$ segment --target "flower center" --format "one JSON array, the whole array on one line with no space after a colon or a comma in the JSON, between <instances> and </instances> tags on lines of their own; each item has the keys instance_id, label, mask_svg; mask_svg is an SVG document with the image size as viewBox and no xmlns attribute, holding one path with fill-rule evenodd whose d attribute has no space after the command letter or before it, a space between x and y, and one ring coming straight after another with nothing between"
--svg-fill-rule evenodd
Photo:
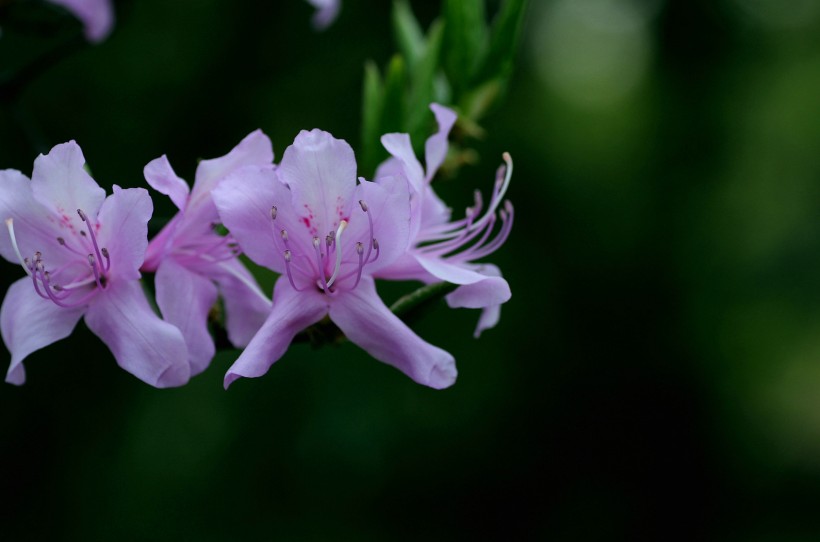
<instances>
[{"instance_id":1,"label":"flower center","mask_svg":"<svg viewBox=\"0 0 820 542\"><path fill-rule=\"evenodd\" d=\"M56 268L47 266L41 252L37 250L31 258L22 256L15 234L13 219L9 218L5 221L13 249L26 274L31 277L34 289L39 296L65 308L73 308L85 305L100 291L106 289L108 280L107 275L111 267L110 255L106 247L100 248L96 239L95 228L82 210L78 209L77 213L86 226L86 230L80 230L79 235L67 240L63 237L56 237L57 243L72 255ZM78 298L75 294L82 291L87 293ZM88 286L93 286L89 291Z\"/></svg>"},{"instance_id":2,"label":"flower center","mask_svg":"<svg viewBox=\"0 0 820 542\"><path fill-rule=\"evenodd\" d=\"M295 254L290 242L290 235L286 229L279 229L275 239L281 239L282 245L276 248L282 251L288 279L294 289L298 291L305 291L310 285L298 286L293 275L300 275L309 279L318 290L328 295L335 295L342 282L355 276L355 280L349 289L355 289L359 284L364 266L376 261L380 254L379 243L374 236L373 223L366 201L360 200L359 204L362 211L367 217L369 229L369 239L355 241L354 247L358 262L353 268L353 262L344 260L344 233L349 225L348 220L341 220L337 229L328 233L325 237L324 244L318 235L312 238L313 255L303 254ZM278 208L274 205L271 209L271 219L274 224L274 228L278 229L275 224L278 214Z\"/></svg>"}]
</instances>

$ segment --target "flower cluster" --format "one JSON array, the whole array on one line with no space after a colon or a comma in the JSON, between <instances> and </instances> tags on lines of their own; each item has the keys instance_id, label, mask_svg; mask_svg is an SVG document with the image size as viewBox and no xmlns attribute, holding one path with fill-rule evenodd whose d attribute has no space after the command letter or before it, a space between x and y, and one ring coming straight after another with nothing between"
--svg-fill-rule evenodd
<instances>
[{"instance_id":1,"label":"flower cluster","mask_svg":"<svg viewBox=\"0 0 820 542\"><path fill-rule=\"evenodd\" d=\"M120 367L155 387L179 386L207 368L217 349L207 327L212 308L221 296L229 340L243 351L224 377L225 388L240 377L259 377L284 355L296 334L328 317L356 345L380 361L392 365L420 384L439 389L453 385L457 374L453 356L419 337L382 302L374 279L413 280L428 283L446 281L459 286L446 297L450 306L483 309L476 333L497 323L501 304L510 299L510 288L494 265L477 263L504 244L513 221L513 207L503 199L511 180L512 162L506 153L485 211L479 191L464 218L455 219L430 186L448 151L448 134L457 117L450 109L432 105L440 129L426 141L424 169L414 154L408 134L386 134L381 140L392 157L380 166L372 182L359 177L352 147L323 130L301 131L276 165L270 140L261 131L252 132L224 157L199 162L192 187L176 175L165 155L152 161L144 169L145 180L155 190L169 197L179 211L149 243L147 225L154 207L146 189L114 187L109 197L86 172L83 154L75 142L59 145L35 160L31 179L15 170L0 171L0 214L8 230L0 238L0 256L21 266L25 275L10 287L0 309L0 331L12 356L6 382L21 384L25 381L24 359L33 352L69 335L81 318L109 348ZM279 274L270 300L238 258L241 253L254 262ZM158 313L153 310L141 283L142 273L153 273Z\"/></svg>"}]
</instances>

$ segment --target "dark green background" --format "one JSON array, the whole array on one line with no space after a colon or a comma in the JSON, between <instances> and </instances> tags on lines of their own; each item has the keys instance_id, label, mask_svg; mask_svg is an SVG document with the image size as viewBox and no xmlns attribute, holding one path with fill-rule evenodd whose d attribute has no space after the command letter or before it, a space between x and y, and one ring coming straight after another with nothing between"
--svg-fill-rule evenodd
<instances>
[{"instance_id":1,"label":"dark green background","mask_svg":"<svg viewBox=\"0 0 820 542\"><path fill-rule=\"evenodd\" d=\"M469 205L474 187L488 191L502 152L511 151L516 167L510 194L518 212L510 242L491 259L501 266L514 291L498 327L472 340L477 312L439 307L415 328L421 336L455 354L460 372L456 386L443 392L423 388L349 344L317 350L297 345L263 378L239 381L226 393L220 383L236 352L218 354L210 369L180 390L153 390L118 368L104 346L81 324L72 337L29 357L25 386L0 385L0 537L4 540L418 540L676 540L799 541L820 539L820 15L813 0L610 0L531 1L510 95L486 120L487 138L474 144L481 158L439 189L456 210ZM0 111L0 165L29 173L36 153L73 138L80 144L101 185L141 186L143 165L166 152L179 174L191 181L197 159L222 155L252 129L263 128L280 155L299 130L320 127L358 146L362 65L370 57L383 66L392 52L389 2L345 0L339 21L325 33L312 32L306 2L241 2L233 0L141 0L119 4L116 31L106 43L79 48L13 94L4 86ZM45 51L69 42L79 27L55 11L42 28L32 3L1 6L0 73L5 74ZM412 2L425 25L437 14L438 2ZM20 276L19 266L2 263L2 288ZM155 216L170 217L170 202L158 196ZM403 288L381 289L393 300Z\"/></svg>"}]
</instances>

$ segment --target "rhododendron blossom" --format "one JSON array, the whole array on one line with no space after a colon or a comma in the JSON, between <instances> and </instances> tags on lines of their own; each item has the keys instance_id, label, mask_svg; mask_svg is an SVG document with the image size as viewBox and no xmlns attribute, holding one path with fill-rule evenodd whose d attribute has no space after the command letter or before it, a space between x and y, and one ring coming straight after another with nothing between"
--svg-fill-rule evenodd
<instances>
[{"instance_id":1,"label":"rhododendron blossom","mask_svg":"<svg viewBox=\"0 0 820 542\"><path fill-rule=\"evenodd\" d=\"M144 168L145 179L154 189L168 196L180 211L150 242L142 270L156 272L155 278L157 302L165 320L177 326L186 338L193 376L206 369L215 353L215 346L207 325L209 314L221 292L226 312L226 326L230 341L237 347L245 347L270 313L270 302L261 291L252 276L237 258L238 251L231 235L219 235L214 228L219 218L210 193L221 180L242 167L252 165L270 165L273 160L272 146L267 136L257 130L246 137L228 154L220 158L201 161L197 167L193 189L189 190L187 183L176 175L165 155L154 160Z\"/></svg>"},{"instance_id":2,"label":"rhododendron blossom","mask_svg":"<svg viewBox=\"0 0 820 542\"><path fill-rule=\"evenodd\" d=\"M105 197L105 191L84 171L85 160L79 147L73 141L53 148L48 155L40 155L35 161L31 180L16 170L0 170L0 217L4 218L7 231L0 238L0 256L21 265L27 275L10 286L0 309L0 328L4 342L13 356L6 378L7 383L22 384L25 380L23 361L29 354L69 335L83 315L87 325L110 349L120 366L147 383L159 387L177 386L187 383L190 373L185 343L179 330L161 319L153 312L142 290L139 271L147 245L147 223L154 209L146 189L122 189L115 186L112 195Z\"/></svg>"},{"instance_id":3,"label":"rhododendron blossom","mask_svg":"<svg viewBox=\"0 0 820 542\"><path fill-rule=\"evenodd\" d=\"M257 263L281 274L274 288L273 307L265 323L224 377L226 388L238 377L260 377L282 356L298 332L328 316L350 340L379 360L398 368L417 382L435 388L443 388L452 384L456 376L454 360L450 354L422 340L385 306L376 291L373 275L391 264L404 253L409 243L410 207L407 180L400 176L382 180L380 185L361 179L357 185L355 157L349 145L320 130L302 131L286 151L279 167L248 167L231 176L214 189L213 196L223 222L248 256Z\"/></svg>"},{"instance_id":4,"label":"rhododendron blossom","mask_svg":"<svg viewBox=\"0 0 820 542\"><path fill-rule=\"evenodd\" d=\"M94 43L104 40L110 33L114 24L114 12L111 0L48 0L49 2L61 6L73 14L84 25L84 32L87 40Z\"/></svg>"},{"instance_id":5,"label":"rhododendron blossom","mask_svg":"<svg viewBox=\"0 0 820 542\"><path fill-rule=\"evenodd\" d=\"M381 141L392 157L380 166L375 181L380 184L383 178L393 179L397 174L404 174L409 181L411 190L411 249L388 267L379 270L376 277L400 280L417 280L427 283L444 281L462 285L446 297L450 307L484 308L475 333L477 337L483 330L494 326L499 319L500 305L511 298L509 286L495 265L476 262L495 252L507 239L513 223L513 206L503 200L510 183L512 172L512 161L508 154L504 155L505 164L499 168L490 201L485 212L480 191L475 191L475 204L467 209L465 217L459 220L451 220L451 211L434 192L430 183L444 160L448 149L447 137L457 117L454 112L437 104L432 104L431 108L439 125L439 131L428 139L425 146L426 172L415 156L409 135L401 133L385 134ZM494 228L500 217L500 228Z\"/></svg>"}]
</instances>

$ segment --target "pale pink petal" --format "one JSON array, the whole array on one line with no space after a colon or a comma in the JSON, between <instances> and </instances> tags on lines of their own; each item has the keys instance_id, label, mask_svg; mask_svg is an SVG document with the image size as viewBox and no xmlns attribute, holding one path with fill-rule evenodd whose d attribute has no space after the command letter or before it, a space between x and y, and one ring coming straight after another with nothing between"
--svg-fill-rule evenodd
<instances>
[{"instance_id":1,"label":"pale pink petal","mask_svg":"<svg viewBox=\"0 0 820 542\"><path fill-rule=\"evenodd\" d=\"M258 377L264 375L275 362L279 360L286 351L297 333L321 320L328 312L326 297L316 291L296 292L286 280L280 278L275 286L273 308L264 324L226 374L224 380L224 385L226 389L236 380L241 377Z\"/></svg>"},{"instance_id":2,"label":"pale pink petal","mask_svg":"<svg viewBox=\"0 0 820 542\"><path fill-rule=\"evenodd\" d=\"M85 35L87 40L94 43L104 40L110 33L114 24L114 12L111 0L48 0L54 4L61 5L73 14L76 18L80 20L84 26Z\"/></svg>"},{"instance_id":3,"label":"pale pink petal","mask_svg":"<svg viewBox=\"0 0 820 542\"><path fill-rule=\"evenodd\" d=\"M455 112L450 109L435 103L431 103L430 108L434 114L439 127L438 132L428 138L425 144L426 172L426 179L428 184L446 158L448 147L448 137L451 130L457 119Z\"/></svg>"},{"instance_id":4,"label":"pale pink petal","mask_svg":"<svg viewBox=\"0 0 820 542\"><path fill-rule=\"evenodd\" d=\"M100 224L98 240L101 248L106 247L110 254L111 262L110 274L121 280L135 280L140 278L139 269L144 260L147 246L147 224L153 212L153 205L147 190L140 188L122 189L115 185L111 196L105 199L96 221Z\"/></svg>"},{"instance_id":5,"label":"pale pink petal","mask_svg":"<svg viewBox=\"0 0 820 542\"><path fill-rule=\"evenodd\" d=\"M279 232L283 229L295 228L297 224L293 222L295 215L291 207L291 195L289 190L277 180L275 171L270 167L261 167L249 166L239 170L227 178L214 189L212 196L218 210L221 221L237 241L245 254L258 264L281 273L285 272L283 254L284 250ZM275 205L279 210L276 221L272 221L271 208Z\"/></svg>"},{"instance_id":6,"label":"pale pink petal","mask_svg":"<svg viewBox=\"0 0 820 542\"><path fill-rule=\"evenodd\" d=\"M382 144L388 152L404 166L404 171L411 186L415 192L421 193L424 184L424 171L413 150L412 144L409 135L405 133L390 133L382 136L381 139ZM391 171L395 172L394 165L385 170L385 172Z\"/></svg>"},{"instance_id":7,"label":"pale pink petal","mask_svg":"<svg viewBox=\"0 0 820 542\"><path fill-rule=\"evenodd\" d=\"M217 299L217 288L209 279L195 273L176 263L170 256L160 264L155 275L156 300L164 319L179 329L185 339L191 368L191 376L201 373L208 367L215 353L215 346L208 329L208 315Z\"/></svg>"},{"instance_id":8,"label":"pale pink petal","mask_svg":"<svg viewBox=\"0 0 820 542\"><path fill-rule=\"evenodd\" d=\"M445 224L451 220L452 211L439 197L428 184L423 194L420 215L420 229L428 228Z\"/></svg>"},{"instance_id":9,"label":"pale pink petal","mask_svg":"<svg viewBox=\"0 0 820 542\"><path fill-rule=\"evenodd\" d=\"M410 213L409 196L406 190L391 192L378 184L363 180L356 190L355 199L366 203L373 225L373 231L381 249L378 260L364 267L370 275L388 266L407 251L410 240ZM350 261L356 261L355 242L361 242L366 248L370 241L370 225L367 215L358 204L351 214L349 226L344 234L343 245L346 257Z\"/></svg>"},{"instance_id":10,"label":"pale pink petal","mask_svg":"<svg viewBox=\"0 0 820 542\"><path fill-rule=\"evenodd\" d=\"M24 257L32 257L35 252L39 251L45 254L50 264L61 265L69 254L56 242L61 233L51 211L34 199L30 180L17 170L0 170L0 221L0 228L0 255L10 262L20 263L14 250L5 220L11 219L18 247Z\"/></svg>"},{"instance_id":11,"label":"pale pink petal","mask_svg":"<svg viewBox=\"0 0 820 542\"><path fill-rule=\"evenodd\" d=\"M174 326L160 319L153 311L149 305L139 281L112 281L106 291L100 293L89 307L85 315L85 323L110 349L119 366L146 383L159 388L181 386L188 382L191 371L184 339L180 331Z\"/></svg>"},{"instance_id":12,"label":"pale pink petal","mask_svg":"<svg viewBox=\"0 0 820 542\"><path fill-rule=\"evenodd\" d=\"M498 322L500 318L501 305L509 300L511 295L508 283L501 277L501 273L497 266L490 264L482 264L471 266L473 270L487 277L487 279L474 283L461 286L445 298L450 308L479 308L483 309L473 336L478 338L483 330L494 327Z\"/></svg>"},{"instance_id":13,"label":"pale pink petal","mask_svg":"<svg viewBox=\"0 0 820 542\"><path fill-rule=\"evenodd\" d=\"M332 301L330 308L330 318L345 334L349 340L362 348L375 358L400 370L418 383L437 389L449 387L455 382L457 373L453 356L445 351L426 342L419 337L388 309L377 294L373 280L369 278L363 278L357 289L343 294Z\"/></svg>"},{"instance_id":14,"label":"pale pink petal","mask_svg":"<svg viewBox=\"0 0 820 542\"><path fill-rule=\"evenodd\" d=\"M336 230L340 221L350 215L354 202L354 192L356 188L356 162L352 148L345 141L334 138L331 134L320 130L301 131L292 145L287 148L277 171L284 183L289 186L293 194L293 207L311 235L323 238L328 232Z\"/></svg>"},{"instance_id":15,"label":"pale pink petal","mask_svg":"<svg viewBox=\"0 0 820 542\"><path fill-rule=\"evenodd\" d=\"M455 284L472 284L486 279L486 276L471 269L468 264L451 263L444 259L434 256L428 256L417 252L416 256L419 264L429 273L441 280Z\"/></svg>"},{"instance_id":16,"label":"pale pink petal","mask_svg":"<svg viewBox=\"0 0 820 542\"><path fill-rule=\"evenodd\" d=\"M399 281L416 280L426 283L440 282L441 280L428 272L423 268L414 254L409 252L402 255L389 266L380 270L375 274L376 278Z\"/></svg>"},{"instance_id":17,"label":"pale pink petal","mask_svg":"<svg viewBox=\"0 0 820 542\"><path fill-rule=\"evenodd\" d=\"M89 175L84 169L85 159L80 148L74 141L54 146L47 155L40 155L35 159L31 185L35 199L58 215L68 220L78 229L85 229L76 211L81 208L88 216L96 216L105 198L105 192Z\"/></svg>"},{"instance_id":18,"label":"pale pink petal","mask_svg":"<svg viewBox=\"0 0 820 542\"><path fill-rule=\"evenodd\" d=\"M183 218L182 213L177 213L157 234L153 236L148 244L145 255L145 259L141 267L142 270L148 272L154 272L158 266L166 257L168 252L171 248L176 237L176 232L179 225Z\"/></svg>"},{"instance_id":19,"label":"pale pink petal","mask_svg":"<svg viewBox=\"0 0 820 542\"><path fill-rule=\"evenodd\" d=\"M324 30L334 22L338 15L340 8L341 0L306 0L317 9L312 18L312 24L316 30Z\"/></svg>"},{"instance_id":20,"label":"pale pink petal","mask_svg":"<svg viewBox=\"0 0 820 542\"><path fill-rule=\"evenodd\" d=\"M482 309L477 326L474 332L474 338L479 338L481 334L484 330L492 328L496 326L500 319L501 305L493 305Z\"/></svg>"},{"instance_id":21,"label":"pale pink petal","mask_svg":"<svg viewBox=\"0 0 820 542\"><path fill-rule=\"evenodd\" d=\"M12 355L6 378L6 382L18 385L25 383L25 372L22 362L29 354L70 335L83 313L85 307L73 309L62 308L36 294L31 279L25 276L11 285L0 308L0 328L3 340Z\"/></svg>"},{"instance_id":22,"label":"pale pink petal","mask_svg":"<svg viewBox=\"0 0 820 542\"><path fill-rule=\"evenodd\" d=\"M217 267L211 269L209 274L217 283L225 307L226 319L226 327L229 339L236 347L245 347L261 327L271 312L272 307L271 300L265 297L251 274L238 259L219 263Z\"/></svg>"},{"instance_id":23,"label":"pale pink petal","mask_svg":"<svg viewBox=\"0 0 820 542\"><path fill-rule=\"evenodd\" d=\"M505 303L511 298L511 292L507 281L500 277L487 277L483 280L470 284L466 284L459 287L447 296L448 305L452 308L468 308L477 309Z\"/></svg>"},{"instance_id":24,"label":"pale pink petal","mask_svg":"<svg viewBox=\"0 0 820 542\"><path fill-rule=\"evenodd\" d=\"M146 180L150 186L159 192L169 197L178 209L185 209L187 200L190 190L187 183L182 179L176 175L166 155L164 155L153 160L146 165L143 171Z\"/></svg>"},{"instance_id":25,"label":"pale pink petal","mask_svg":"<svg viewBox=\"0 0 820 542\"><path fill-rule=\"evenodd\" d=\"M239 169L248 166L270 166L274 158L271 140L260 130L255 130L239 142L228 154L214 159L202 160L197 167L189 208L196 208L201 205L211 208L210 193L222 179ZM204 211L196 210L197 214Z\"/></svg>"}]
</instances>

